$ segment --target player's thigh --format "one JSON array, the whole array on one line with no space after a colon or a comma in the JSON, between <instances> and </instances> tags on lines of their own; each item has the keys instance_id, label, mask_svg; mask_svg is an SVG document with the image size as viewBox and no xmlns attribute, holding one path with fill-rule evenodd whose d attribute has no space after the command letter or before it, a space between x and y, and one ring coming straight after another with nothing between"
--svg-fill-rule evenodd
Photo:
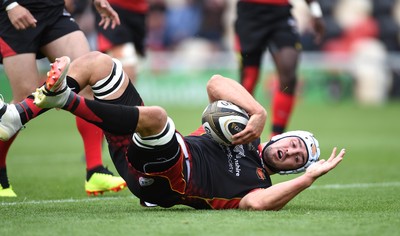
<instances>
[{"instance_id":1,"label":"player's thigh","mask_svg":"<svg viewBox=\"0 0 400 236\"><path fill-rule=\"evenodd\" d=\"M32 93L40 85L42 81L37 68L36 59L36 55L33 53L25 53L3 58L3 66L9 80L12 91L13 97L13 102L18 102L22 100Z\"/></svg>"},{"instance_id":2,"label":"player's thigh","mask_svg":"<svg viewBox=\"0 0 400 236\"><path fill-rule=\"evenodd\" d=\"M272 52L272 56L277 68L278 72L283 74L286 72L287 74L290 70L292 72L297 69L296 68L298 64L299 59L300 51L293 47L287 46L285 46L276 51Z\"/></svg>"},{"instance_id":3,"label":"player's thigh","mask_svg":"<svg viewBox=\"0 0 400 236\"><path fill-rule=\"evenodd\" d=\"M53 61L56 57L67 56L73 60L89 52L90 52L90 47L88 42L83 32L81 31L74 31L67 34L49 43L41 48L42 53L48 57L50 61Z\"/></svg>"}]
</instances>

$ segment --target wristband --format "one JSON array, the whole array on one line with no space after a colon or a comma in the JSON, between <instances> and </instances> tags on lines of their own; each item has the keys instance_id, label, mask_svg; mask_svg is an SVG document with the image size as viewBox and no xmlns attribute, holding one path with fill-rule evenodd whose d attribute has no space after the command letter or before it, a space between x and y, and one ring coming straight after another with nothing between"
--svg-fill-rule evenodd
<instances>
[{"instance_id":1,"label":"wristband","mask_svg":"<svg viewBox=\"0 0 400 236\"><path fill-rule=\"evenodd\" d=\"M5 10L8 11L14 8L19 5L17 2L13 2L11 3L7 6Z\"/></svg>"},{"instance_id":2,"label":"wristband","mask_svg":"<svg viewBox=\"0 0 400 236\"><path fill-rule=\"evenodd\" d=\"M317 1L312 1L309 5L310 12L313 17L319 18L323 16L322 11L320 5Z\"/></svg>"}]
</instances>

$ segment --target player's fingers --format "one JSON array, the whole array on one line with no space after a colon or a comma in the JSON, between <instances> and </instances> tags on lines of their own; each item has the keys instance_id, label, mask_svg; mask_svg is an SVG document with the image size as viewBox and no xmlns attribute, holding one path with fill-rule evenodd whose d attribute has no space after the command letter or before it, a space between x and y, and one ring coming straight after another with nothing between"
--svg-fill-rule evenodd
<instances>
[{"instance_id":1,"label":"player's fingers","mask_svg":"<svg viewBox=\"0 0 400 236\"><path fill-rule=\"evenodd\" d=\"M333 159L332 160L330 163L331 164L330 169L332 169L336 167L343 159L343 157L345 154L345 149L342 149L338 155Z\"/></svg>"},{"instance_id":2,"label":"player's fingers","mask_svg":"<svg viewBox=\"0 0 400 236\"><path fill-rule=\"evenodd\" d=\"M103 28L104 30L108 28L110 24L110 21L112 21L108 18L105 19L105 25L104 23Z\"/></svg>"},{"instance_id":3,"label":"player's fingers","mask_svg":"<svg viewBox=\"0 0 400 236\"><path fill-rule=\"evenodd\" d=\"M330 156L328 160L328 162L332 161L336 156L337 147L334 147Z\"/></svg>"},{"instance_id":4,"label":"player's fingers","mask_svg":"<svg viewBox=\"0 0 400 236\"><path fill-rule=\"evenodd\" d=\"M116 29L114 28L118 25L117 24L115 20L111 20L111 29Z\"/></svg>"},{"instance_id":5,"label":"player's fingers","mask_svg":"<svg viewBox=\"0 0 400 236\"><path fill-rule=\"evenodd\" d=\"M248 143L254 140L254 139L251 134L252 133L249 133L244 130L238 133L233 136L232 137L233 141L231 142L236 145L241 144Z\"/></svg>"},{"instance_id":6,"label":"player's fingers","mask_svg":"<svg viewBox=\"0 0 400 236\"><path fill-rule=\"evenodd\" d=\"M36 26L36 20L33 18L24 18L22 21L23 24L25 28L29 28L30 27L35 28Z\"/></svg>"},{"instance_id":7,"label":"player's fingers","mask_svg":"<svg viewBox=\"0 0 400 236\"><path fill-rule=\"evenodd\" d=\"M16 30L24 30L25 28L24 29L25 26L24 25L19 23L15 23L14 26Z\"/></svg>"},{"instance_id":8,"label":"player's fingers","mask_svg":"<svg viewBox=\"0 0 400 236\"><path fill-rule=\"evenodd\" d=\"M114 10L112 15L113 23L115 23L115 27L116 26L121 24L119 16Z\"/></svg>"},{"instance_id":9,"label":"player's fingers","mask_svg":"<svg viewBox=\"0 0 400 236\"><path fill-rule=\"evenodd\" d=\"M335 159L337 162L340 162L343 158L346 153L346 150L345 149L341 149L340 153L339 153Z\"/></svg>"},{"instance_id":10,"label":"player's fingers","mask_svg":"<svg viewBox=\"0 0 400 236\"><path fill-rule=\"evenodd\" d=\"M110 24L110 20L111 21L109 17L105 16L102 16L102 18L99 24L99 26L101 26L104 28L102 29L107 29Z\"/></svg>"}]
</instances>

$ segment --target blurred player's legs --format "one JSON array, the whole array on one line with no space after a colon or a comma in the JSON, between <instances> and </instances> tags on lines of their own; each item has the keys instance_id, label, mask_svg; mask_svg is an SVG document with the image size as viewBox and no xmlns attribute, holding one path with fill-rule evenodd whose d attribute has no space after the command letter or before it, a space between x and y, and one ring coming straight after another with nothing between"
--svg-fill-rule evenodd
<instances>
[{"instance_id":1,"label":"blurred player's legs","mask_svg":"<svg viewBox=\"0 0 400 236\"><path fill-rule=\"evenodd\" d=\"M126 43L121 45L115 46L111 49L106 52L106 53L112 57L119 59L123 65L123 69L133 83L137 82L136 81L138 71L139 67L139 61L140 59L133 44L134 43Z\"/></svg>"},{"instance_id":2,"label":"blurred player's legs","mask_svg":"<svg viewBox=\"0 0 400 236\"><path fill-rule=\"evenodd\" d=\"M97 26L98 37L97 44L98 50L109 55L110 56L117 59L122 63L123 69L133 83L135 83L140 65L139 66L140 61L145 55L145 39L147 27L146 26L146 17L148 6L147 0L138 0L136 1L118 1L111 2L111 5L118 14L121 20L121 24L113 30L105 30L101 27ZM100 22L101 19L98 13L96 16L96 23Z\"/></svg>"},{"instance_id":3,"label":"blurred player's legs","mask_svg":"<svg viewBox=\"0 0 400 236\"><path fill-rule=\"evenodd\" d=\"M236 39L236 49L239 53L241 83L250 93L254 94L254 89L257 83L259 77L263 53L267 49L271 54L276 68L278 81L278 86L274 87L272 101L272 124L271 137L284 132L288 124L295 102L295 90L297 82L296 72L301 45L295 21L291 15L291 8L290 4L281 5L267 2L261 4L244 1L238 1L237 8L238 17L235 23Z\"/></svg>"}]
</instances>

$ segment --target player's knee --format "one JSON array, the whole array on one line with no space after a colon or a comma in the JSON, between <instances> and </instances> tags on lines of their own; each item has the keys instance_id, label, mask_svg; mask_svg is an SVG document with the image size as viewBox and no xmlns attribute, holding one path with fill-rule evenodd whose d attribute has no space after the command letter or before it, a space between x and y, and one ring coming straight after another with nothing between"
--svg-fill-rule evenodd
<instances>
[{"instance_id":1,"label":"player's knee","mask_svg":"<svg viewBox=\"0 0 400 236\"><path fill-rule=\"evenodd\" d=\"M168 116L166 110L159 106L152 106L149 111L150 111L149 117L151 117L150 122L152 123L151 126L155 126L164 127L164 126L167 121Z\"/></svg>"},{"instance_id":2,"label":"player's knee","mask_svg":"<svg viewBox=\"0 0 400 236\"><path fill-rule=\"evenodd\" d=\"M175 133L175 125L172 119L168 117L165 117L165 122L163 117L163 122L159 123L156 124L157 128L158 129L154 129L154 125L153 127L148 127L148 129L141 128L141 130L134 134L132 139L137 146L145 148L145 149L150 148L150 149L156 146L161 146L165 145L170 142L170 140L174 137ZM140 120L140 116L139 114L139 118Z\"/></svg>"},{"instance_id":3,"label":"player's knee","mask_svg":"<svg viewBox=\"0 0 400 236\"><path fill-rule=\"evenodd\" d=\"M297 80L296 76L292 75L293 76L284 76L280 77L280 87L281 91L282 91L289 94L293 94L295 91L297 84Z\"/></svg>"},{"instance_id":4,"label":"player's knee","mask_svg":"<svg viewBox=\"0 0 400 236\"><path fill-rule=\"evenodd\" d=\"M125 85L126 86L125 78L125 74L123 70L122 65L119 60L113 59L105 54L96 54L98 66L94 67L99 69L98 70L95 75L92 75L96 80L92 86L92 90L95 98L99 99L103 99L119 92L121 88Z\"/></svg>"},{"instance_id":5,"label":"player's knee","mask_svg":"<svg viewBox=\"0 0 400 236\"><path fill-rule=\"evenodd\" d=\"M119 59L124 67L127 66L135 66L138 64L139 60L136 50L133 44L134 43L125 43L121 48L121 56Z\"/></svg>"},{"instance_id":6,"label":"player's knee","mask_svg":"<svg viewBox=\"0 0 400 236\"><path fill-rule=\"evenodd\" d=\"M168 116L166 111L162 107L156 106L145 106L141 107L137 107L139 108L139 120L136 131L143 137L150 136L156 134L157 134L163 130L167 122Z\"/></svg>"},{"instance_id":7,"label":"player's knee","mask_svg":"<svg viewBox=\"0 0 400 236\"><path fill-rule=\"evenodd\" d=\"M98 51L90 51L90 52L82 56L83 58L84 56L85 60L93 63L94 62L98 63L97 62L101 63L101 61L107 58L110 58L107 60L109 60L112 58L107 55Z\"/></svg>"}]
</instances>

